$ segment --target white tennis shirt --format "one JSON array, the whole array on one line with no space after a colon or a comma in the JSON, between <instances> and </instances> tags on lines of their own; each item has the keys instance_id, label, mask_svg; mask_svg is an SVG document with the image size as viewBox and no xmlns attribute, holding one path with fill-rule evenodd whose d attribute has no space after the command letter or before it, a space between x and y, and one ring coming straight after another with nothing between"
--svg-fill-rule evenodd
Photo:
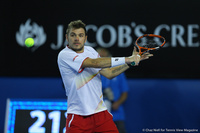
<instances>
[{"instance_id":1,"label":"white tennis shirt","mask_svg":"<svg viewBox=\"0 0 200 133\"><path fill-rule=\"evenodd\" d=\"M69 113L81 115L89 115L106 110L107 109L103 101L102 86L99 70L101 70L101 68L81 68L83 61L87 58L96 58L100 56L98 54L92 47L88 46L84 46L84 52L82 53L77 53L67 47L60 51L59 55L58 56L58 65L64 85L65 86L66 94L68 98L68 106L67 113Z\"/></svg>"}]
</instances>

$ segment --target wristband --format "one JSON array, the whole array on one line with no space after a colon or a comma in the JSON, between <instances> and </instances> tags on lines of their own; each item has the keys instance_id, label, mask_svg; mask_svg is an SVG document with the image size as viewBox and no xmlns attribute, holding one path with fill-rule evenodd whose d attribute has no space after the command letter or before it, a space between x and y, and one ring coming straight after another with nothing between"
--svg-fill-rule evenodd
<instances>
[{"instance_id":1,"label":"wristband","mask_svg":"<svg viewBox=\"0 0 200 133\"><path fill-rule=\"evenodd\" d=\"M125 57L112 57L111 60L111 67L119 66L120 65L125 64Z\"/></svg>"}]
</instances>

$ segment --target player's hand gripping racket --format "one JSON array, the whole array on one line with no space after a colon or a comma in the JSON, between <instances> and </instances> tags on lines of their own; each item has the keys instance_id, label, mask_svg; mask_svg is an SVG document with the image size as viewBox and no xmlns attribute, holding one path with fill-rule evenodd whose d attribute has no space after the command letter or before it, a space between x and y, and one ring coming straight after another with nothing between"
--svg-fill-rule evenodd
<instances>
[{"instance_id":1,"label":"player's hand gripping racket","mask_svg":"<svg viewBox=\"0 0 200 133\"><path fill-rule=\"evenodd\" d=\"M142 54L151 50L157 50L162 47L163 47L166 42L165 38L159 35L151 34L145 34L142 36L138 37L135 43L137 47L139 50L139 55L141 56ZM132 62L131 65L135 65L135 62Z\"/></svg>"}]
</instances>

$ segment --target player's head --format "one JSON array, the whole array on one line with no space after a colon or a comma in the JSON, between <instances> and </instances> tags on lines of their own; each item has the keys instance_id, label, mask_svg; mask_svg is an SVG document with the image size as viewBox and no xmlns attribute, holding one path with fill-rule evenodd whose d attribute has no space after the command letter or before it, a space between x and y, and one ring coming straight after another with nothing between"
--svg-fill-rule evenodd
<instances>
[{"instance_id":1,"label":"player's head","mask_svg":"<svg viewBox=\"0 0 200 133\"><path fill-rule=\"evenodd\" d=\"M74 20L76 21L71 21L68 25L68 27L66 31L66 34L69 34L70 30L74 28L75 29L83 28L85 32L85 36L86 34L86 27L85 29L86 26L87 25L80 20Z\"/></svg>"},{"instance_id":2,"label":"player's head","mask_svg":"<svg viewBox=\"0 0 200 133\"><path fill-rule=\"evenodd\" d=\"M78 20L70 22L66 31L66 38L69 44L68 43L69 48L70 48L78 53L83 52L84 48L84 43L85 43L87 39L86 30L85 26L86 26L81 20Z\"/></svg>"}]
</instances>

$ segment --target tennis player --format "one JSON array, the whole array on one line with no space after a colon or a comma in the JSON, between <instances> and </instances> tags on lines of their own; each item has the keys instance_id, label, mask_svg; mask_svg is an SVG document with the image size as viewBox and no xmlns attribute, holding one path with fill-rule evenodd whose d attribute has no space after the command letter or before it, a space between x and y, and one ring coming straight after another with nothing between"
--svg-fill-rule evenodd
<instances>
[{"instance_id":1,"label":"tennis player","mask_svg":"<svg viewBox=\"0 0 200 133\"><path fill-rule=\"evenodd\" d=\"M145 60L152 56L149 52L139 57L135 47L132 55L128 57L108 57L100 58L99 54L90 46L84 46L87 39L85 24L80 20L70 22L66 31L66 37L68 44L58 55L58 65L65 88L68 104L66 124L66 133L93 133L97 132L102 133L118 133L117 128L113 121L112 116L108 111L103 101L102 89L102 85L100 75L101 74L107 78L111 79L128 69L131 62L135 62L135 65L138 65L141 60Z\"/></svg>"}]
</instances>

